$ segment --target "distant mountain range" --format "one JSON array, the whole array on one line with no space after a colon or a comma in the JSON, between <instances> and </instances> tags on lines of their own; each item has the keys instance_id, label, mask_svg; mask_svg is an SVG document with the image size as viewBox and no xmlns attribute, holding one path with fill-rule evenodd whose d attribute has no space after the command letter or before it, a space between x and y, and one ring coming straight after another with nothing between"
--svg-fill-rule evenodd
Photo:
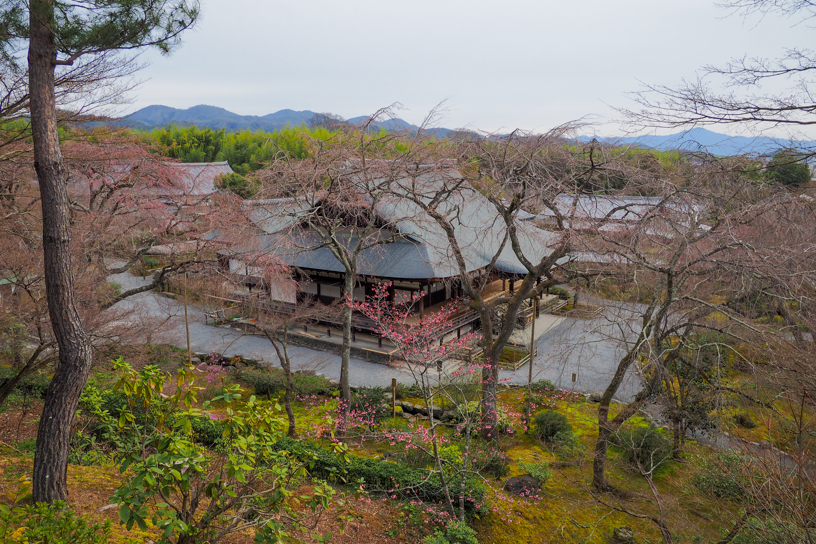
<instances>
[{"instance_id":1,"label":"distant mountain range","mask_svg":"<svg viewBox=\"0 0 816 544\"><path fill-rule=\"evenodd\" d=\"M120 125L143 129L148 129L170 125L207 127L215 129L239 130L243 129L273 131L289 126L297 126L308 122L317 112L309 110L298 111L286 109L263 116L242 116L219 107L204 105L195 106L184 110L160 105L150 105L116 122ZM381 127L391 130L401 130L416 131L418 127L400 119L390 119L375 124L376 129ZM346 120L353 125L367 120L369 116L359 116ZM452 131L443 128L430 131L442 138Z\"/></svg>"},{"instance_id":2,"label":"distant mountain range","mask_svg":"<svg viewBox=\"0 0 816 544\"><path fill-rule=\"evenodd\" d=\"M623 145L635 145L641 147L662 150L680 150L692 152L702 152L720 156L727 156L748 154L757 155L771 155L782 149L796 148L804 150L816 148L816 142L799 141L761 136L753 137L731 136L718 133L702 128L694 128L683 132L660 136L617 137L600 137L596 138L599 142ZM591 141L592 137L580 136L577 140L585 142Z\"/></svg>"},{"instance_id":3,"label":"distant mountain range","mask_svg":"<svg viewBox=\"0 0 816 544\"><path fill-rule=\"evenodd\" d=\"M243 129L273 131L289 126L297 126L308 122L317 112L309 110L298 111L285 109L263 116L243 116L215 106L202 105L181 109L158 105L150 105L116 122L120 125L144 129L170 125L207 127L215 129L239 130ZM816 148L816 142L799 142L762 136L754 137L732 136L721 134L702 128L695 128L679 133L661 136L618 137L597 137L600 142L635 146L663 150L680 150L698 152L706 152L721 156L744 154L770 155L783 148ZM399 118L374 124L377 129L416 131L418 127ZM444 137L456 131L445 128L436 128L428 131L439 137ZM366 120L368 116L359 116L347 120L353 125ZM585 142L591 141L592 137L580 136L577 140Z\"/></svg>"}]
</instances>

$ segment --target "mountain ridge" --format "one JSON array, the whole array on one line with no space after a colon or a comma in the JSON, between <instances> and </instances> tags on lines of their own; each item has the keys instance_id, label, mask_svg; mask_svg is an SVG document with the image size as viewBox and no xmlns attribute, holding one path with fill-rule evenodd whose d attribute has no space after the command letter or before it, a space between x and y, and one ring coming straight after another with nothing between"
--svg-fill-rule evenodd
<instances>
[{"instance_id":1,"label":"mountain ridge","mask_svg":"<svg viewBox=\"0 0 816 544\"><path fill-rule=\"evenodd\" d=\"M626 137L601 137L579 136L577 140L583 142L588 142L595 139L603 143L623 145L631 145L664 151L675 150L708 153L719 156L748 155L771 155L782 149L798 149L803 150L816 148L816 142L801 141L763 136L733 136L717 133L701 127L696 127L680 132L667 135L650 135Z\"/></svg>"},{"instance_id":2,"label":"mountain ridge","mask_svg":"<svg viewBox=\"0 0 816 544\"><path fill-rule=\"evenodd\" d=\"M272 131L281 129L287 126L297 126L308 122L316 111L284 109L261 116L236 114L220 107L202 104L185 109L179 109L161 105L150 105L116 121L117 125L141 129L148 129L170 125L207 127L214 129L240 130L244 129ZM694 152L704 152L722 156L746 154L761 155L770 155L783 148L816 149L816 142L803 142L763 136L729 136L698 127L668 135L656 135L617 137L577 136L576 141L588 142L594 139L604 143L637 146L660 150L678 150ZM418 127L399 118L395 118L373 124L378 129L416 131ZM447 136L456 131L446 128L435 128L427 131L439 137ZM368 120L368 116L358 116L348 119L348 123L355 124Z\"/></svg>"}]
</instances>

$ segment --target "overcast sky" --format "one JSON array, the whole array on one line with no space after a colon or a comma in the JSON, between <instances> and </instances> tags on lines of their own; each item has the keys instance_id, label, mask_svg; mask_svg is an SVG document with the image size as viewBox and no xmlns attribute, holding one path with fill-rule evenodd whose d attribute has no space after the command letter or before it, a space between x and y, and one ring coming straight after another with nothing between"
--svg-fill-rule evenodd
<instances>
[{"instance_id":1,"label":"overcast sky","mask_svg":"<svg viewBox=\"0 0 816 544\"><path fill-rule=\"evenodd\" d=\"M347 118L371 113L397 101L405 107L398 116L418 124L432 107L444 100L447 106L440 125L451 128L467 127L490 131L520 128L540 131L584 116L596 116L598 134L617 134L614 106L633 106L626 93L639 89L641 83L676 84L706 64L721 65L730 58L744 56L778 57L786 46L808 45L814 30L792 19L731 16L711 0L573 0L569 1L517 0L486 1L480 0L202 0L202 16L196 29L184 35L184 44L168 57L151 51L143 56L151 65L139 75L145 81L134 93L129 112L155 103L184 109L199 104L216 105L244 115L263 115L287 108L335 113Z\"/></svg>"}]
</instances>

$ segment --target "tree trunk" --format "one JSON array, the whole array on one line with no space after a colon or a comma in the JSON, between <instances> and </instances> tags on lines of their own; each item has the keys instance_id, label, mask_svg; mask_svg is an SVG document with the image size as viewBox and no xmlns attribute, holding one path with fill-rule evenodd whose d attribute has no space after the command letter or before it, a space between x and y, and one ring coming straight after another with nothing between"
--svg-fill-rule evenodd
<instances>
[{"instance_id":1,"label":"tree trunk","mask_svg":"<svg viewBox=\"0 0 816 544\"><path fill-rule=\"evenodd\" d=\"M340 432L343 436L344 434L351 403L351 397L349 371L352 333L352 324L353 310L344 300L343 319L343 340L341 354L340 389L342 411L340 417ZM347 270L345 275L343 296L347 296L352 301L354 295L355 275Z\"/></svg>"},{"instance_id":2,"label":"tree trunk","mask_svg":"<svg viewBox=\"0 0 816 544\"><path fill-rule=\"evenodd\" d=\"M74 304L70 248L70 209L57 128L54 83L54 66L56 51L53 35L49 28L53 19L54 7L50 0L30 0L30 37L28 54L32 133L34 146L34 163L40 187L43 219L44 274L49 312L54 333L59 349L59 364L47 391L38 431L34 463L32 493L35 502L50 502L67 499L67 466L71 428L82 389L86 381L92 361L92 347Z\"/></svg>"},{"instance_id":3,"label":"tree trunk","mask_svg":"<svg viewBox=\"0 0 816 544\"><path fill-rule=\"evenodd\" d=\"M673 449L672 453L673 459L678 460L680 459L681 445L681 441L682 425L679 420L674 422L673 426Z\"/></svg>"},{"instance_id":4,"label":"tree trunk","mask_svg":"<svg viewBox=\"0 0 816 544\"><path fill-rule=\"evenodd\" d=\"M500 354L502 353L504 344L499 347L495 346L484 354L484 367L482 370L483 394L482 403L482 429L481 433L483 437L494 439L498 438L497 426L499 421L498 415L497 390L498 381L499 361Z\"/></svg>"},{"instance_id":5,"label":"tree trunk","mask_svg":"<svg viewBox=\"0 0 816 544\"><path fill-rule=\"evenodd\" d=\"M272 344L275 350L281 366L284 372L286 383L284 399L284 405L288 421L288 427L287 436L291 438L297 438L296 426L296 422L293 410L293 400L294 386L287 346L288 342L288 323L282 324L282 337L281 346L278 345L278 340L274 333L270 333L266 328L261 328L266 337Z\"/></svg>"},{"instance_id":6,"label":"tree trunk","mask_svg":"<svg viewBox=\"0 0 816 544\"><path fill-rule=\"evenodd\" d=\"M605 470L609 437L632 415L647 396L644 390L636 396L636 400L628 405L610 422L609 417L609 409L614 396L617 392L628 370L636 360L641 348L648 339L651 328L648 319L644 318L643 327L633 345L621 359L609 384L603 394L598 409L598 422L599 434L597 439L593 461L593 487L599 491L609 491L611 487L605 477Z\"/></svg>"},{"instance_id":7,"label":"tree trunk","mask_svg":"<svg viewBox=\"0 0 816 544\"><path fill-rule=\"evenodd\" d=\"M284 399L284 405L288 420L288 429L287 436L291 438L297 438L295 414L293 410L294 390L294 385L287 345L288 339L288 330L286 325L284 325L283 332L283 356L280 361L285 374L286 384Z\"/></svg>"},{"instance_id":8,"label":"tree trunk","mask_svg":"<svg viewBox=\"0 0 816 544\"><path fill-rule=\"evenodd\" d=\"M599 426L599 435L596 442L593 463L593 488L599 491L608 491L611 487L605 477L605 468L609 439L612 433L611 428L607 425Z\"/></svg>"}]
</instances>

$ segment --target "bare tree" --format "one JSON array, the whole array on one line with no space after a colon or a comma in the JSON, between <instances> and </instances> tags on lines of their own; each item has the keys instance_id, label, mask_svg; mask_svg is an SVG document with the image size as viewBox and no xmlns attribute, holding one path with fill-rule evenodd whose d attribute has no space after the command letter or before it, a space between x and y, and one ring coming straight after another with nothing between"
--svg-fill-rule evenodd
<instances>
[{"instance_id":1,"label":"bare tree","mask_svg":"<svg viewBox=\"0 0 816 544\"><path fill-rule=\"evenodd\" d=\"M212 244L195 238L220 220L217 207L191 222L186 208L168 203L172 196L183 192L172 164L161 160L127 136L106 133L103 143L89 144L81 140L86 134L76 133L73 140L64 145L69 186L68 195L73 225L81 234L73 239L70 247L75 288L82 297L78 309L95 347L102 347L115 340L117 344L134 337L124 329L144 331L115 304L132 296L158 287L189 267L204 260ZM0 212L4 218L0 225L5 234L1 239L0 272L11 285L10 294L0 304L14 319L5 323L4 333L11 343L17 374L0 387L0 405L26 376L54 362L57 352L51 327L46 325L47 315L41 247L42 220L39 211L40 193L28 176L31 170L21 167L28 155L22 153L17 159L0 162L5 191L0 201ZM139 258L157 247L168 251L148 284L116 292L108 283L109 275L126 271L139 262ZM157 194L166 195L160 203Z\"/></svg>"},{"instance_id":2,"label":"bare tree","mask_svg":"<svg viewBox=\"0 0 816 544\"><path fill-rule=\"evenodd\" d=\"M337 133L331 141L310 140L310 155L302 161L294 161L284 155L262 174L265 186L271 195L290 199L285 202L278 200L271 203L275 209L272 213L288 225L284 228L274 226L278 247L268 249L290 255L327 249L344 270L341 301L353 295L357 282L361 257L380 245L394 241L399 234L377 212L385 197L390 195L389 189L403 173L403 164L420 162L426 151L419 136L406 142L390 135L370 135L367 127L384 116L391 116L391 110L387 108L372 116L356 133ZM353 321L353 309L345 303L342 308L342 336L340 386L345 414L349 410L351 399L349 376Z\"/></svg>"},{"instance_id":3,"label":"bare tree","mask_svg":"<svg viewBox=\"0 0 816 544\"><path fill-rule=\"evenodd\" d=\"M707 66L702 69L702 74L692 80L684 80L678 85L648 85L633 95L639 107L620 109L634 128L650 127L685 128L702 125L739 124L761 129L784 128L792 131L816 123L814 100L813 75L816 68L816 54L810 48L794 45L776 59L742 57L731 61L723 67ZM805 21L810 20L816 13L813 2L805 0L725 0L718 4L737 14L750 15L756 13L763 15L775 13ZM786 91L770 94L762 91L761 84L780 83L786 86Z\"/></svg>"},{"instance_id":4,"label":"bare tree","mask_svg":"<svg viewBox=\"0 0 816 544\"><path fill-rule=\"evenodd\" d=\"M422 171L407 171L405 178L396 184L395 196L411 202L425 213L442 233L442 251L448 255L471 307L478 313L483 329L481 344L484 351L483 381L484 385L483 408L484 432L489 435L497 422L497 392L500 356L517 326L523 307L551 286L564 281L562 268L572 247L570 229L574 218L558 202L558 195L579 195L594 188L614 160L614 155L603 156L595 142L587 146L571 148L565 144L565 138L576 126L567 124L543 135L530 135L516 132L506 137L486 137L458 142L458 168L446 168L447 164L441 160L434 176L429 177ZM530 221L520 221L521 213L530 214L525 208L538 212L549 210L559 233L544 231ZM510 289L496 297L484 288L498 277L510 278ZM451 149L441 145L440 159L451 155Z\"/></svg>"}]
</instances>

